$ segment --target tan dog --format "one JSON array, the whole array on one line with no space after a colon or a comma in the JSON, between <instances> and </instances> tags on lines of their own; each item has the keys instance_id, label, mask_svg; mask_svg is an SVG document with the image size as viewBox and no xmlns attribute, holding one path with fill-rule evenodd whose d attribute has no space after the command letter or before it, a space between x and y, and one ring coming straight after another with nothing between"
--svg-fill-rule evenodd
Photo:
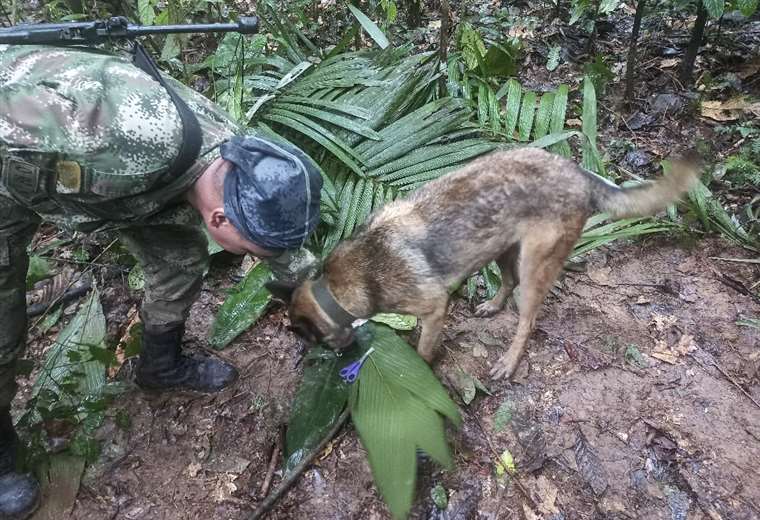
<instances>
[{"instance_id":1,"label":"tan dog","mask_svg":"<svg viewBox=\"0 0 760 520\"><path fill-rule=\"evenodd\" d=\"M523 148L515 150L494 152L421 187L407 198L390 203L373 214L364 228L338 246L325 262L322 276L316 281L308 280L296 288L275 283L268 285L274 296L290 302L289 314L293 330L310 342L324 342L334 349L344 349L352 342L352 321L382 312L408 313L420 318L422 329L417 352L430 363L441 334L450 292L480 268L495 260L502 271L502 286L494 298L476 307L477 316L488 316L500 311L516 285L520 284L519 323L511 345L491 371L492 377L510 377L518 366L543 299L555 281L590 215L602 211L614 218L651 215L677 200L691 185L697 176L692 170L680 167L656 182L623 189L578 167L572 161L539 149Z\"/></svg>"}]
</instances>

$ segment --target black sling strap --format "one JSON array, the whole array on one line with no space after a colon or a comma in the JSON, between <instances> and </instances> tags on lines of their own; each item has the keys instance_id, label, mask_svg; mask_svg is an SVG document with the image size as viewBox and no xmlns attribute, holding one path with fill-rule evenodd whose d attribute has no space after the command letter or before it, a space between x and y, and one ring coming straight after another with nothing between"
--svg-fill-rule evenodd
<instances>
[{"instance_id":1,"label":"black sling strap","mask_svg":"<svg viewBox=\"0 0 760 520\"><path fill-rule=\"evenodd\" d=\"M163 86L170 96L178 112L182 125L182 141L178 155L176 156L167 173L169 179L176 179L190 169L199 156L202 143L202 136L200 126L195 115L180 96L168 84L161 75L153 59L140 43L135 42L133 49L133 64L148 74Z\"/></svg>"}]
</instances>

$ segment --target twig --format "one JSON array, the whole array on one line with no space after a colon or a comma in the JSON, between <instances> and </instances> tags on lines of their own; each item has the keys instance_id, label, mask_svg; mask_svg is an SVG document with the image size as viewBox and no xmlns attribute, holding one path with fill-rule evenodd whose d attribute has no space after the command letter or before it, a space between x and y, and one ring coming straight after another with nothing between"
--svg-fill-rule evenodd
<instances>
[{"instance_id":1,"label":"twig","mask_svg":"<svg viewBox=\"0 0 760 520\"><path fill-rule=\"evenodd\" d=\"M731 375L727 373L711 354L700 347L696 347L703 353L707 355L706 356L720 373L730 382L746 396L756 406L760 409L760 403L739 384ZM702 364L700 360L696 358L693 354L690 354L691 357L700 364Z\"/></svg>"},{"instance_id":2,"label":"twig","mask_svg":"<svg viewBox=\"0 0 760 520\"><path fill-rule=\"evenodd\" d=\"M748 259L736 258L716 257L709 257L710 259L723 261L728 262L742 263L755 264L760 264L760 259Z\"/></svg>"},{"instance_id":3,"label":"twig","mask_svg":"<svg viewBox=\"0 0 760 520\"><path fill-rule=\"evenodd\" d=\"M729 276L712 269L713 272L718 280L725 285L735 290L739 293L746 296L750 297L754 301L760 305L760 296L759 296L751 291L741 282L732 278Z\"/></svg>"},{"instance_id":4,"label":"twig","mask_svg":"<svg viewBox=\"0 0 760 520\"><path fill-rule=\"evenodd\" d=\"M337 433L347 420L349 415L349 410L347 407L340 416L333 427L321 441L319 445L309 452L297 466L284 479L273 492L268 495L251 515L247 517L247 520L257 520L267 513L298 479L300 475L311 463L327 444Z\"/></svg>"},{"instance_id":5,"label":"twig","mask_svg":"<svg viewBox=\"0 0 760 520\"><path fill-rule=\"evenodd\" d=\"M279 454L284 443L283 441L284 433L282 427L278 431L277 439L273 448L267 472L263 483L261 487L260 496L266 497L270 487L275 470Z\"/></svg>"}]
</instances>

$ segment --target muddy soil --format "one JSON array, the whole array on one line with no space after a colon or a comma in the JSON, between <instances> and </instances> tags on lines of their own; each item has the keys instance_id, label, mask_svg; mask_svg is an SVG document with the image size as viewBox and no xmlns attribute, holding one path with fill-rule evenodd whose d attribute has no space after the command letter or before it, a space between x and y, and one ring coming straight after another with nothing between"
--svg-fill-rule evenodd
<instances>
[{"instance_id":1,"label":"muddy soil","mask_svg":"<svg viewBox=\"0 0 760 520\"><path fill-rule=\"evenodd\" d=\"M449 431L457 463L452 471L442 471L422 458L414 518L447 519L584 519L596 518L685 519L760 519L760 409L751 399L760 402L760 330L736 324L739 317L760 315L760 305L721 282L722 274L749 284L760 276L757 266L725 262L713 257L745 257L718 240L704 240L691 247L660 237L646 242L617 244L589 255L585 272L568 272L546 301L527 355L513 384L489 381L488 369L505 350L516 326L516 313L510 308L490 320L474 318L470 304L460 299L453 304L435 371L460 403L465 419L461 429ZM217 396L151 396L134 389L119 404L130 414L132 425L126 432L110 424L100 433L106 445L101 462L87 470L72 519L240 519L256 506L274 447L299 378L299 343L284 327L282 309L277 309L220 354L241 368L241 379L235 386ZM374 487L363 450L351 426L344 429L269 516L274 519L390 519ZM228 280L218 273L193 309L188 334L190 344L201 344ZM460 370L480 378L494 395L479 394L467 407L459 398ZM517 461L517 478L502 480L495 475L494 459L507 448ZM437 511L429 497L431 486L441 483L451 495L446 512ZM507 419L495 420L495 412L507 400Z\"/></svg>"}]
</instances>

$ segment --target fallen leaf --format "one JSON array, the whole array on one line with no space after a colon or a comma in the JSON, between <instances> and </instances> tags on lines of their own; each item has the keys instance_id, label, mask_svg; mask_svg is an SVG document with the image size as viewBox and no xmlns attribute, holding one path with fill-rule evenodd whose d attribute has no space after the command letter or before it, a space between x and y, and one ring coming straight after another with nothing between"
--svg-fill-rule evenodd
<instances>
[{"instance_id":1,"label":"fallen leaf","mask_svg":"<svg viewBox=\"0 0 760 520\"><path fill-rule=\"evenodd\" d=\"M760 54L750 61L742 65L737 73L738 77L744 80L760 72Z\"/></svg>"},{"instance_id":2,"label":"fallen leaf","mask_svg":"<svg viewBox=\"0 0 760 520\"><path fill-rule=\"evenodd\" d=\"M541 475L537 478L538 496L542 497L541 502L537 504L542 514L549 516L559 514L559 509L557 508L555 503L558 495L558 489L545 475Z\"/></svg>"},{"instance_id":3,"label":"fallen leaf","mask_svg":"<svg viewBox=\"0 0 760 520\"><path fill-rule=\"evenodd\" d=\"M760 117L760 102L755 102L739 97L724 101L704 101L701 105L701 116L721 122L738 120L746 113L752 114L757 117Z\"/></svg>"},{"instance_id":4,"label":"fallen leaf","mask_svg":"<svg viewBox=\"0 0 760 520\"><path fill-rule=\"evenodd\" d=\"M579 428L577 435L576 443L574 447L575 458L579 473L585 482L589 484L595 495L601 496L608 487L608 482L606 472L594 450L580 429Z\"/></svg>"},{"instance_id":5,"label":"fallen leaf","mask_svg":"<svg viewBox=\"0 0 760 520\"><path fill-rule=\"evenodd\" d=\"M685 355L697 349L697 345L692 336L687 334L683 334L679 340L678 344L676 345L675 350L681 355Z\"/></svg>"},{"instance_id":6,"label":"fallen leaf","mask_svg":"<svg viewBox=\"0 0 760 520\"><path fill-rule=\"evenodd\" d=\"M202 468L201 464L196 462L194 462L189 464L185 471L185 472L189 477L194 478L196 477Z\"/></svg>"},{"instance_id":7,"label":"fallen leaf","mask_svg":"<svg viewBox=\"0 0 760 520\"><path fill-rule=\"evenodd\" d=\"M479 344L475 344L473 347L472 352L473 357L479 358L477 357L487 358L488 354L487 350L484 346Z\"/></svg>"},{"instance_id":8,"label":"fallen leaf","mask_svg":"<svg viewBox=\"0 0 760 520\"><path fill-rule=\"evenodd\" d=\"M509 400L504 400L499 407L495 413L493 421L495 431L498 432L502 431L511 420L512 418L514 407L513 403Z\"/></svg>"},{"instance_id":9,"label":"fallen leaf","mask_svg":"<svg viewBox=\"0 0 760 520\"><path fill-rule=\"evenodd\" d=\"M660 66L662 68L671 68L677 66L679 63L679 59L675 58L668 58L661 61Z\"/></svg>"},{"instance_id":10,"label":"fallen leaf","mask_svg":"<svg viewBox=\"0 0 760 520\"><path fill-rule=\"evenodd\" d=\"M319 458L320 462L326 459L333 451L334 447L334 443L332 441L328 443L328 444L323 451Z\"/></svg>"},{"instance_id":11,"label":"fallen leaf","mask_svg":"<svg viewBox=\"0 0 760 520\"><path fill-rule=\"evenodd\" d=\"M660 352L654 351L649 355L652 357L673 365L677 364L678 356L671 352Z\"/></svg>"},{"instance_id":12,"label":"fallen leaf","mask_svg":"<svg viewBox=\"0 0 760 520\"><path fill-rule=\"evenodd\" d=\"M502 477L508 472L512 474L516 472L516 468L515 466L513 457L511 453L508 449L505 449L499 458L496 462L496 473L498 477Z\"/></svg>"},{"instance_id":13,"label":"fallen leaf","mask_svg":"<svg viewBox=\"0 0 760 520\"><path fill-rule=\"evenodd\" d=\"M523 509L525 520L541 520L540 518L527 504L523 504Z\"/></svg>"},{"instance_id":14,"label":"fallen leaf","mask_svg":"<svg viewBox=\"0 0 760 520\"><path fill-rule=\"evenodd\" d=\"M448 503L448 496L445 488L439 483L431 491L431 497L436 507L440 510L446 510Z\"/></svg>"}]
</instances>

